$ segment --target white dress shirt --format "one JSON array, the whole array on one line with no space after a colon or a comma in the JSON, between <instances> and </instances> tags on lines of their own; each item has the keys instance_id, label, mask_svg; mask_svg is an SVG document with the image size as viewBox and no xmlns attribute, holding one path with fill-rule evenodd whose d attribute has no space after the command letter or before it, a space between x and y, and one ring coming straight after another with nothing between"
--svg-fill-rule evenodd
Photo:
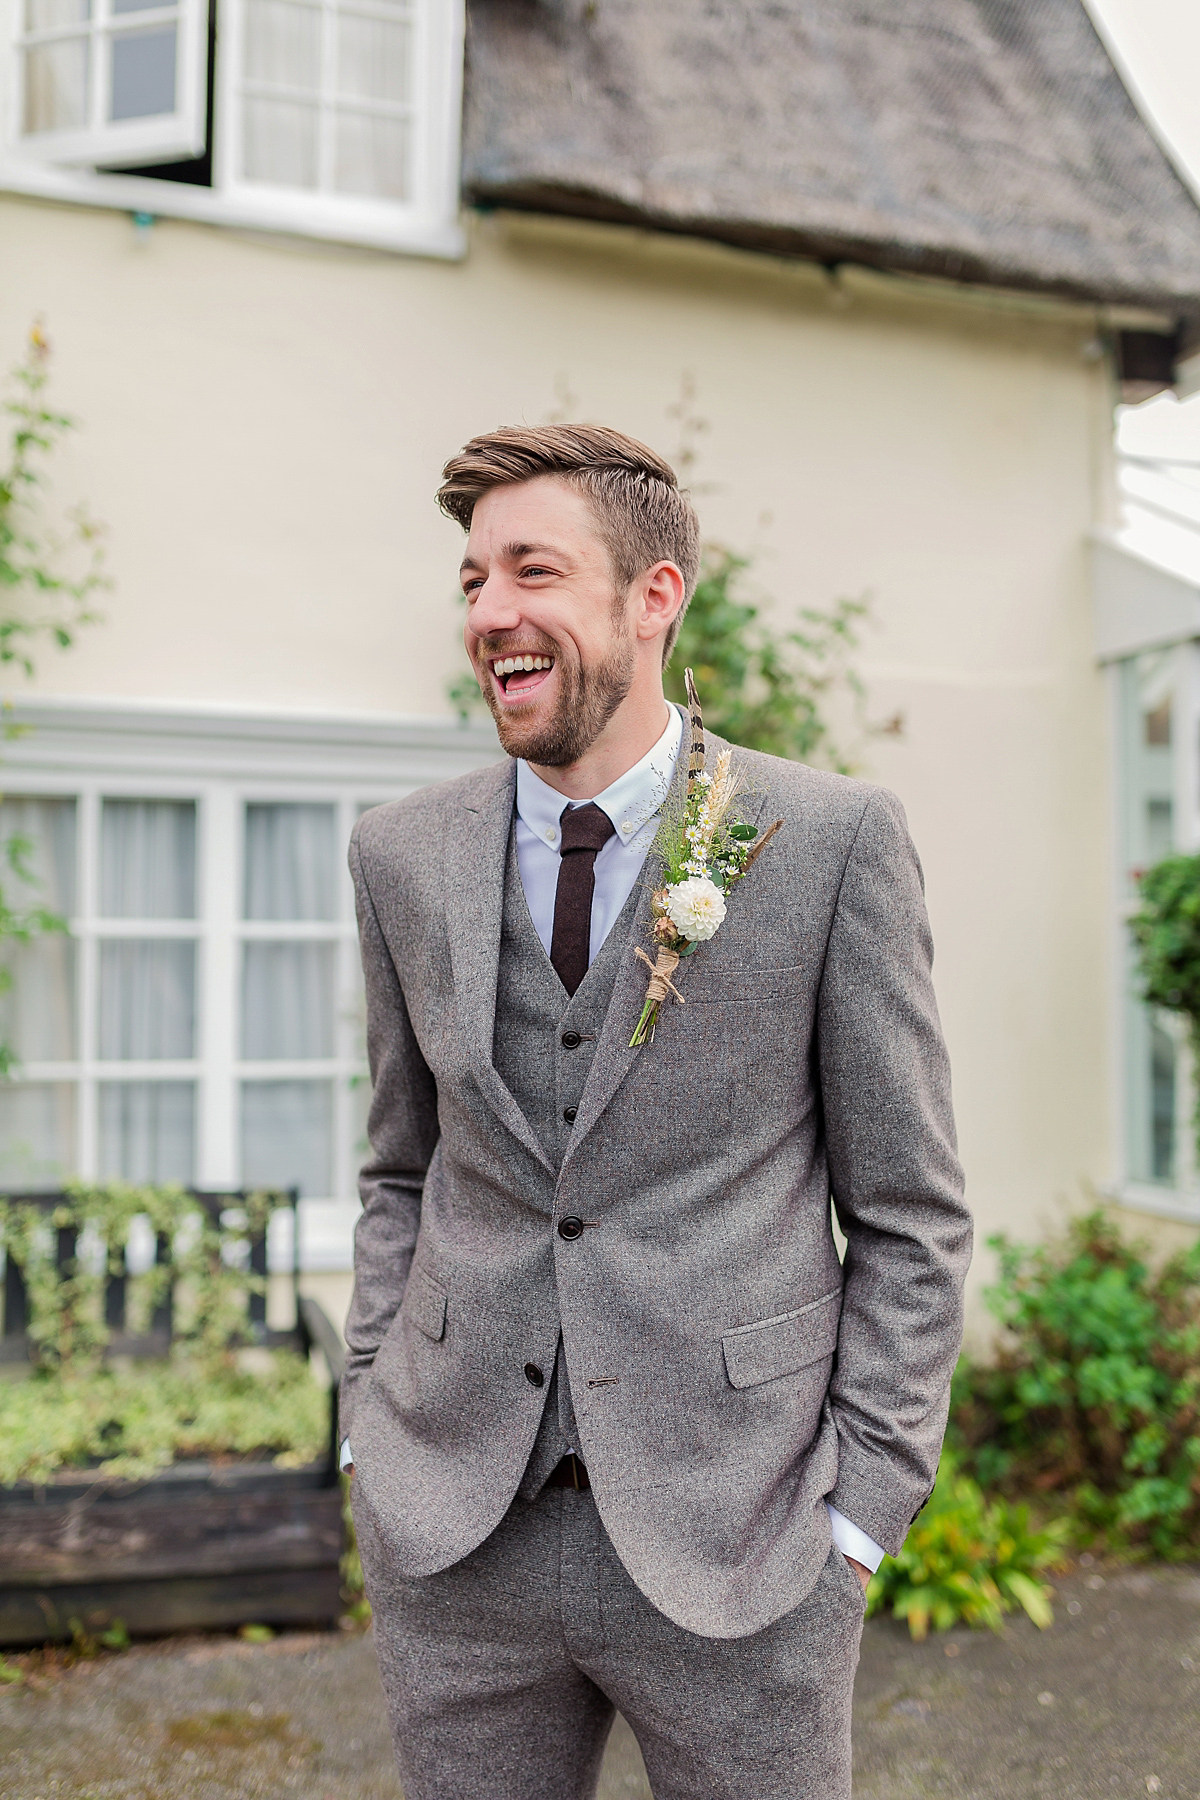
<instances>
[{"instance_id":1,"label":"white dress shirt","mask_svg":"<svg viewBox=\"0 0 1200 1800\"><path fill-rule=\"evenodd\" d=\"M616 830L596 856L588 965L594 961L634 887L657 831L661 808L669 790L683 738L684 714L671 704L667 724L659 740L638 763L592 799L608 816ZM548 955L551 947L556 890L560 866L561 816L568 807L589 804L586 800L571 802L542 780L524 760L518 760L516 774L516 846L519 872L532 923ZM867 1534L827 1503L834 1542L842 1553L875 1571L886 1554ZM351 1463L348 1440L342 1444L341 1466Z\"/></svg>"}]
</instances>

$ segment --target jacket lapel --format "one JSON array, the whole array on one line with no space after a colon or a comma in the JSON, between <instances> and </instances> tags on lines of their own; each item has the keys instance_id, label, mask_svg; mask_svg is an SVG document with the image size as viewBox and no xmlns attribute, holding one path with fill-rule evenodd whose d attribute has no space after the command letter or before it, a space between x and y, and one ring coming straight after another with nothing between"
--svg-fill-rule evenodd
<instances>
[{"instance_id":1,"label":"jacket lapel","mask_svg":"<svg viewBox=\"0 0 1200 1800\"><path fill-rule=\"evenodd\" d=\"M635 952L638 945L651 955L651 895L661 883L663 869L661 859L652 849L640 873L641 893L592 1066L582 1095L572 1136L564 1160L564 1168L584 1137L594 1127L638 1058L654 1052L651 1043L631 1049L629 1043L644 1002L648 969ZM685 730L666 806L681 805L687 788L688 744ZM747 795L739 810L748 821L758 823L767 797ZM706 766L711 771L720 750L729 747L725 740L706 732Z\"/></svg>"},{"instance_id":2,"label":"jacket lapel","mask_svg":"<svg viewBox=\"0 0 1200 1800\"><path fill-rule=\"evenodd\" d=\"M497 768L495 785L490 792L477 790L457 808L445 843L444 886L447 907L453 914L449 932L456 1006L472 1070L480 1090L506 1127L552 1174L554 1170L521 1109L492 1063L505 871L515 792L515 763Z\"/></svg>"},{"instance_id":3,"label":"jacket lapel","mask_svg":"<svg viewBox=\"0 0 1200 1800\"><path fill-rule=\"evenodd\" d=\"M662 860L652 848L639 875L640 895L614 984L612 997L577 1113L574 1129L564 1159L564 1168L584 1137L591 1131L637 1059L645 1053L646 1046L633 1049L628 1045L643 1004L648 970L635 953L637 945L650 952L650 900L662 877ZM686 793L688 760L686 725L665 807L679 805Z\"/></svg>"}]
</instances>

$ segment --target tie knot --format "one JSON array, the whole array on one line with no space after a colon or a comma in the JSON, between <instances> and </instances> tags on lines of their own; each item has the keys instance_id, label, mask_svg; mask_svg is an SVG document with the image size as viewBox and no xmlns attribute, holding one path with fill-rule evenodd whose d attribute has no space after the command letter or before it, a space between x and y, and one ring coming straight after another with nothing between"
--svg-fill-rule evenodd
<instances>
[{"instance_id":1,"label":"tie knot","mask_svg":"<svg viewBox=\"0 0 1200 1800\"><path fill-rule=\"evenodd\" d=\"M593 803L577 808L566 808L560 818L562 855L581 850L598 852L614 833L615 827L605 812Z\"/></svg>"}]
</instances>

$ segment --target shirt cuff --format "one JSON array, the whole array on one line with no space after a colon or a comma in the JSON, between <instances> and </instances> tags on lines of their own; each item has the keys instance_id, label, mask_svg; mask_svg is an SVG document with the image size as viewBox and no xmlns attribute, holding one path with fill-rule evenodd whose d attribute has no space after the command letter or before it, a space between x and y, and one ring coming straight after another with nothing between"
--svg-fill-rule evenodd
<instances>
[{"instance_id":1,"label":"shirt cuff","mask_svg":"<svg viewBox=\"0 0 1200 1800\"><path fill-rule=\"evenodd\" d=\"M339 1463L339 1470L343 1470L353 1465L353 1458L348 1437L341 1444Z\"/></svg>"},{"instance_id":2,"label":"shirt cuff","mask_svg":"<svg viewBox=\"0 0 1200 1800\"><path fill-rule=\"evenodd\" d=\"M867 1567L872 1573L876 1572L885 1555L884 1550L833 1506L826 1502L830 1520L833 1542L844 1556L851 1558Z\"/></svg>"}]
</instances>

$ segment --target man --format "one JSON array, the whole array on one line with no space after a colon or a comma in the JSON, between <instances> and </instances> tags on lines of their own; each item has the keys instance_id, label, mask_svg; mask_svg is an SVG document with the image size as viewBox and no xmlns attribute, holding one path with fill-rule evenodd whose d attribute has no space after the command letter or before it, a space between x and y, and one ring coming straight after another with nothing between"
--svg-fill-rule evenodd
<instances>
[{"instance_id":1,"label":"man","mask_svg":"<svg viewBox=\"0 0 1200 1800\"><path fill-rule=\"evenodd\" d=\"M470 532L462 567L468 653L510 761L366 813L352 840L374 1088L342 1402L344 1457L355 1461L354 1510L405 1800L581 1800L592 1793L615 1706L636 1731L657 1800L837 1800L850 1792L850 1701L869 1569L899 1546L935 1480L971 1234L954 1149L948 1070L934 1004L920 870L895 799L865 784L737 749L747 823L784 822L729 898L724 924L677 972L651 1041L630 1046L646 994L657 818L677 807L688 777L683 715L664 701L661 676L698 573L697 519L666 462L613 430L560 426L500 430L474 440L445 468L440 504ZM830 1195L848 1245L840 1263L831 1230Z\"/></svg>"}]
</instances>

